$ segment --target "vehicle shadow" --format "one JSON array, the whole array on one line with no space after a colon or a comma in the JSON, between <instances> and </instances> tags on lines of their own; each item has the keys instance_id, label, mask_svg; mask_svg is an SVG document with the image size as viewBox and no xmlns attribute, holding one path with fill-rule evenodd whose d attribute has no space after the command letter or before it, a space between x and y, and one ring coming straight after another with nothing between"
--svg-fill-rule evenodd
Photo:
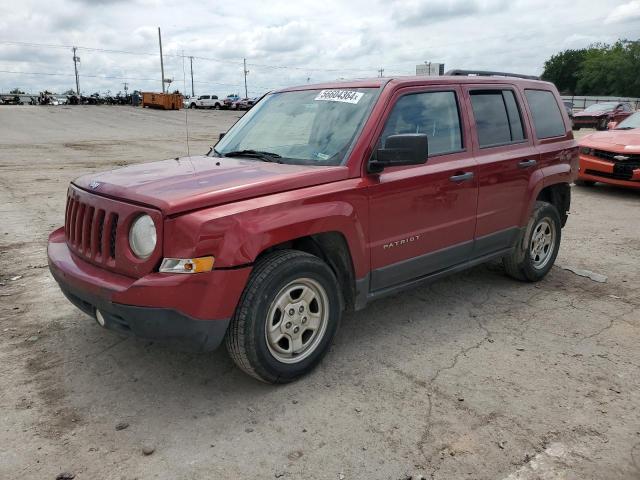
<instances>
[{"instance_id":1,"label":"vehicle shadow","mask_svg":"<svg viewBox=\"0 0 640 480\"><path fill-rule=\"evenodd\" d=\"M180 352L168 346L117 335L99 328L88 318L84 317L65 335L70 344L70 359L66 359L65 382L72 402L80 408L104 409L105 415L114 403L125 418L143 410L163 415L191 416L191 412L210 413L212 406L249 406L260 402L262 397L277 398L300 394L301 389L316 391L321 387L363 382L393 365L412 360L418 348L429 361L424 364L426 377L443 362L448 362L452 349L468 343L472 344L485 335L474 312L488 303L492 289L501 290L503 295L518 295L518 288L532 290L529 286L507 279L499 264L489 264L376 301L363 310L346 314L328 355L314 372L292 384L281 386L266 385L247 375L235 366L223 346L213 353Z\"/></svg>"},{"instance_id":2,"label":"vehicle shadow","mask_svg":"<svg viewBox=\"0 0 640 480\"><path fill-rule=\"evenodd\" d=\"M640 197L640 184L635 188L625 187L602 183L596 183L595 185L586 187L584 186L574 186L573 188L579 189L580 192L591 195L596 195L608 198L609 199L619 199L623 200L630 199L636 199Z\"/></svg>"}]
</instances>

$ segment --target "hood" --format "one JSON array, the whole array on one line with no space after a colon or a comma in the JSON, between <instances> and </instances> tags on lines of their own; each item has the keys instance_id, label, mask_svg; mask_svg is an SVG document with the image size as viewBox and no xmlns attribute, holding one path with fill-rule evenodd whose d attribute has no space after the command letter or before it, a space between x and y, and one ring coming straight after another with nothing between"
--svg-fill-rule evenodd
<instances>
[{"instance_id":1,"label":"hood","mask_svg":"<svg viewBox=\"0 0 640 480\"><path fill-rule=\"evenodd\" d=\"M250 159L197 156L133 165L101 173L85 175L73 181L76 186L92 193L158 208L166 215L197 209L340 180L348 178L348 169L343 166L313 166L272 163Z\"/></svg>"},{"instance_id":2,"label":"hood","mask_svg":"<svg viewBox=\"0 0 640 480\"><path fill-rule=\"evenodd\" d=\"M591 112L587 112L583 110L574 114L574 117L592 117L596 118L605 116L609 115L612 111L603 111Z\"/></svg>"},{"instance_id":3,"label":"hood","mask_svg":"<svg viewBox=\"0 0 640 480\"><path fill-rule=\"evenodd\" d=\"M635 154L640 153L640 129L626 130L614 130L616 129L594 133L586 136L579 141L579 145L591 148L613 151L617 153L631 153Z\"/></svg>"}]
</instances>

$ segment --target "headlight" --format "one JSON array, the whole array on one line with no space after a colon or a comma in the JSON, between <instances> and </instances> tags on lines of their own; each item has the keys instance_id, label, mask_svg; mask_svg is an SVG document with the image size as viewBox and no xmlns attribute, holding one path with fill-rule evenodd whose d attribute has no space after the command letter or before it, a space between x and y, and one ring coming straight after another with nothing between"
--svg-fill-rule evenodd
<instances>
[{"instance_id":1,"label":"headlight","mask_svg":"<svg viewBox=\"0 0 640 480\"><path fill-rule=\"evenodd\" d=\"M581 147L579 152L585 155L593 155L593 149L592 149L588 147Z\"/></svg>"},{"instance_id":2,"label":"headlight","mask_svg":"<svg viewBox=\"0 0 640 480\"><path fill-rule=\"evenodd\" d=\"M157 240L157 235L155 225L151 217L147 213L140 216L133 222L129 231L129 240L130 248L136 256L142 259L148 258L153 252L156 246Z\"/></svg>"}]
</instances>

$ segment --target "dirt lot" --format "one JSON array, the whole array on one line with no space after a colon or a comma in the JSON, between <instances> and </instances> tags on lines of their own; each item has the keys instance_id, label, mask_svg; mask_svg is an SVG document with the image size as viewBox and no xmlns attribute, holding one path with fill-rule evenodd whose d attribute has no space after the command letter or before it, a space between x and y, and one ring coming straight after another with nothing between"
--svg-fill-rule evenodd
<instances>
[{"instance_id":1,"label":"dirt lot","mask_svg":"<svg viewBox=\"0 0 640 480\"><path fill-rule=\"evenodd\" d=\"M77 175L134 162L184 155L185 112L165 112L119 107L0 107L0 479L54 479L62 472L70 472L78 479L234 479L238 478L403 479L411 475L437 479L640 479L640 256L640 194L604 186L573 189L573 204L557 264L590 270L608 277L606 284L581 277L558 266L539 284L521 284L506 278L499 263L482 266L422 288L376 302L364 311L348 315L327 358L313 374L289 386L261 385L235 368L223 349L211 354L188 354L136 340L122 338L101 328L64 299L46 268L45 244L49 231L63 223L66 184ZM190 111L191 152L201 152L238 117L232 112ZM144 446L155 451L144 456Z\"/></svg>"}]
</instances>

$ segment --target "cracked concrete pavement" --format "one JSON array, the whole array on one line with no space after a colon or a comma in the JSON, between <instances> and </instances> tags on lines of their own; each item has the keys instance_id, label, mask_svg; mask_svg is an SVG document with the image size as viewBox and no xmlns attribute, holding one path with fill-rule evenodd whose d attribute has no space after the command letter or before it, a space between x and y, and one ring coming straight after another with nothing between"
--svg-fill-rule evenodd
<instances>
[{"instance_id":1,"label":"cracked concrete pavement","mask_svg":"<svg viewBox=\"0 0 640 480\"><path fill-rule=\"evenodd\" d=\"M413 474L435 479L640 479L640 313L638 291L640 193L608 187L573 188L573 205L557 263L606 275L607 283L598 283L556 266L540 284L521 284L506 277L499 262L486 265L376 302L363 311L347 315L328 356L311 375L290 385L275 387L258 383L235 368L223 349L211 354L191 354L113 334L102 329L65 300L46 268L45 244L49 231L62 224L67 182L81 174L136 162L184 155L185 112L166 112L106 106L102 107L0 107L0 407L0 478L53 479L61 472L73 473L76 479L193 479L210 478L401 479ZM231 112L189 111L191 152L201 152L239 116ZM146 445L156 450L148 456L142 452ZM129 427L116 431L118 422L126 422Z\"/></svg>"}]
</instances>

